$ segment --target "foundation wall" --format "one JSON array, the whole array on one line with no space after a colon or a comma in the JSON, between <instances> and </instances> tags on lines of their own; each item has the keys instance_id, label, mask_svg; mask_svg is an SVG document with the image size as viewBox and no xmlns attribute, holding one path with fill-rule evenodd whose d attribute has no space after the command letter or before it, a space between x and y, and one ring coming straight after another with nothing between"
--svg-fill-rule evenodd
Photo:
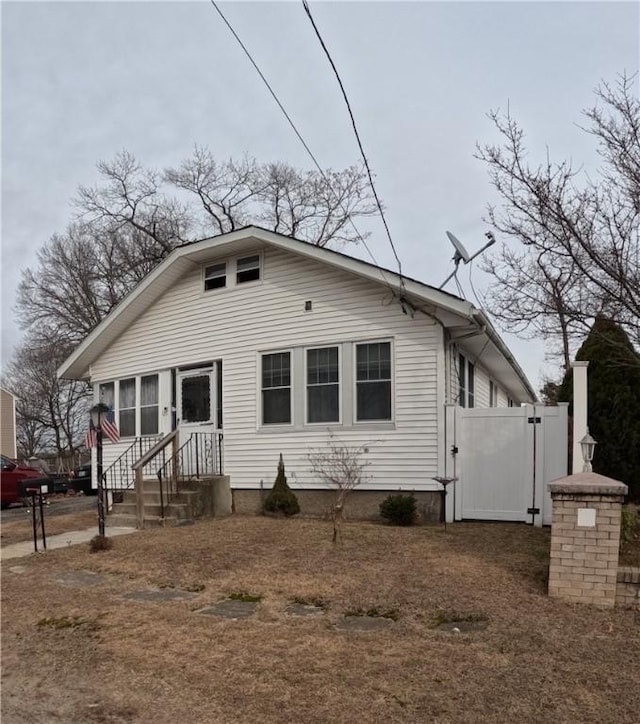
<instances>
[{"instance_id":1,"label":"foundation wall","mask_svg":"<svg viewBox=\"0 0 640 724\"><path fill-rule=\"evenodd\" d=\"M375 491L355 490L349 495L345 509L345 519L379 519L379 505L391 494L410 494L412 491ZM328 516L334 493L329 490L294 490L301 508L301 516L320 517ZM437 523L441 521L442 507L442 494L438 491L413 492L416 500L420 523ZM244 514L262 514L262 502L270 489L265 487L264 491L243 489L232 490L234 512Z\"/></svg>"}]
</instances>

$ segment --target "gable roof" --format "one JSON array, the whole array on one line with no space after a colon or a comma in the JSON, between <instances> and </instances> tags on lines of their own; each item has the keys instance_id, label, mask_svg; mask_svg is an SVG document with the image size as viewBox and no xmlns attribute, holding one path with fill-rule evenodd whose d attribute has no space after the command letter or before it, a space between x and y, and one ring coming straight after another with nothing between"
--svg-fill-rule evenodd
<instances>
[{"instance_id":1,"label":"gable roof","mask_svg":"<svg viewBox=\"0 0 640 724\"><path fill-rule=\"evenodd\" d=\"M460 339L464 348L473 359L482 358L482 364L507 390L515 399L531 402L536 400L535 392L523 371L494 328L486 314L465 300L411 278L345 254L255 226L249 226L221 235L187 243L176 248L132 290L84 340L59 368L58 377L77 379L87 377L90 365L152 304L196 264L209 261L212 251L230 255L254 250L257 245L267 245L327 264L385 286L390 289L406 311L412 313L419 310L434 318L447 329L452 340Z\"/></svg>"}]
</instances>

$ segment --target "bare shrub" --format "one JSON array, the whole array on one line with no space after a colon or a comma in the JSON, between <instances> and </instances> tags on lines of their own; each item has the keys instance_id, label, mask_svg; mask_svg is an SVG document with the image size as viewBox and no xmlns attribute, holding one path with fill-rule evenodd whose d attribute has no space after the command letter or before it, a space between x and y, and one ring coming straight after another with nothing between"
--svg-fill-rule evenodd
<instances>
[{"instance_id":1,"label":"bare shrub","mask_svg":"<svg viewBox=\"0 0 640 724\"><path fill-rule=\"evenodd\" d=\"M329 510L333 526L333 543L337 542L341 535L341 524L343 520L344 508L347 498L351 491L360 485L364 478L364 470L369 463L361 459L368 451L368 445L363 445L356 447L351 447L341 441L330 432L326 447L322 449L312 449L308 454L312 472L317 475L335 494Z\"/></svg>"}]
</instances>

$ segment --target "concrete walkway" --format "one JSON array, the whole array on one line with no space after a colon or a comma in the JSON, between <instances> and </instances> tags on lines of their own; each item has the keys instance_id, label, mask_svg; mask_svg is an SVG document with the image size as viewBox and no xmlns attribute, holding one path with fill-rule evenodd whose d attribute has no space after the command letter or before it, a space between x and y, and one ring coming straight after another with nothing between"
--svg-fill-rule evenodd
<instances>
[{"instance_id":1,"label":"concrete walkway","mask_svg":"<svg viewBox=\"0 0 640 724\"><path fill-rule=\"evenodd\" d=\"M97 527L93 526L84 530L73 531L55 535L47 536L46 540L47 544L47 551L58 548L63 548L72 545L87 543L97 535ZM31 540L9 545L0 549L0 560L5 560L24 557L34 554L34 547L33 538ZM136 532L136 528L126 527L107 527L106 531L106 537L112 537ZM44 552L41 538L38 538L38 553Z\"/></svg>"}]
</instances>

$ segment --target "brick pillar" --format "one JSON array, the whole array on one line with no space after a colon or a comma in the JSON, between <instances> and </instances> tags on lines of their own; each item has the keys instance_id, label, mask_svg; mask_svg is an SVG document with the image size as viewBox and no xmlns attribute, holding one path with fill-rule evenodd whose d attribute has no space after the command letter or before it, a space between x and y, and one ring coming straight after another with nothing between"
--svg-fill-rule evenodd
<instances>
[{"instance_id":1,"label":"brick pillar","mask_svg":"<svg viewBox=\"0 0 640 724\"><path fill-rule=\"evenodd\" d=\"M552 501L551 557L549 576L549 595L568 601L613 607L615 602L621 519L621 506L628 489L626 485L618 481L590 472L576 474L556 480L549 484Z\"/></svg>"}]
</instances>

